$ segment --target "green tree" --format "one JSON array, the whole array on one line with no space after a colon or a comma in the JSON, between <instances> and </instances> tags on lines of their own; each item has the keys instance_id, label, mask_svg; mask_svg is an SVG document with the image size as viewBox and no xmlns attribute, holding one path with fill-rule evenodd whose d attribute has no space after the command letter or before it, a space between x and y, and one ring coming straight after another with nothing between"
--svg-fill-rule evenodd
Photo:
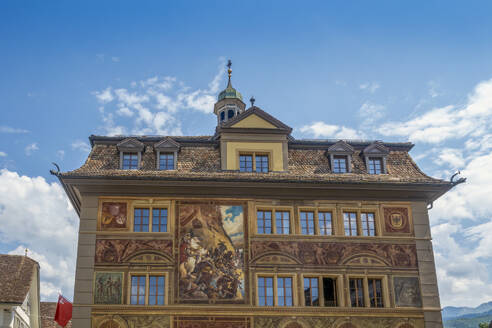
<instances>
[{"instance_id":1,"label":"green tree","mask_svg":"<svg viewBox=\"0 0 492 328\"><path fill-rule=\"evenodd\" d=\"M489 324L485 322L481 323L480 322L478 327L481 328L489 328Z\"/></svg>"}]
</instances>

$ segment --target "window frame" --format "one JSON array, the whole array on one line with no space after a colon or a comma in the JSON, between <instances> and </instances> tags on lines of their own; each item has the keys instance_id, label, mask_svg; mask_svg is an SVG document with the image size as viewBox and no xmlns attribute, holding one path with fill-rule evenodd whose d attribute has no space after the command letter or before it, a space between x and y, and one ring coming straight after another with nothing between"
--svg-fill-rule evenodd
<instances>
[{"instance_id":1,"label":"window frame","mask_svg":"<svg viewBox=\"0 0 492 328\"><path fill-rule=\"evenodd\" d=\"M360 207L340 207L339 213L340 221L340 225L342 236L352 238L373 238L382 236L379 207L370 205L363 205ZM346 234L345 225L345 213L349 212L356 213L357 235L350 235ZM362 218L362 214L374 214L374 236L370 235L366 236L364 234Z\"/></svg>"},{"instance_id":2,"label":"window frame","mask_svg":"<svg viewBox=\"0 0 492 328\"><path fill-rule=\"evenodd\" d=\"M390 300L388 282L388 278L386 275L376 274L371 274L369 273L364 275L358 274L348 274L345 281L347 285L346 295L347 299L346 306L354 308L390 308ZM350 295L350 279L363 279L363 292L364 306L360 307L352 307ZM372 279L381 280L381 289L382 303L382 307L375 307L371 306L369 294L369 280Z\"/></svg>"},{"instance_id":3,"label":"window frame","mask_svg":"<svg viewBox=\"0 0 492 328\"><path fill-rule=\"evenodd\" d=\"M171 203L170 201L159 203L161 202L152 203L141 201L135 201L130 205L131 225L131 233L140 234L170 234L172 230L172 218L173 213ZM148 231L134 231L135 227L135 209L149 209L149 216ZM153 209L167 209L167 220L166 231L153 231L153 216L154 218Z\"/></svg>"},{"instance_id":4,"label":"window frame","mask_svg":"<svg viewBox=\"0 0 492 328\"><path fill-rule=\"evenodd\" d=\"M158 158L157 165L157 169L161 171L173 171L177 169L176 164L177 166L177 152L173 151L158 151L157 154L157 160ZM171 169L168 168L161 168L161 155L171 155L172 153L173 158L172 160L173 164L173 168ZM166 167L167 167L167 159L166 161Z\"/></svg>"},{"instance_id":5,"label":"window frame","mask_svg":"<svg viewBox=\"0 0 492 328\"><path fill-rule=\"evenodd\" d=\"M302 292L301 301L301 306L305 307L326 308L343 307L343 275L339 275L325 274L321 275L318 273L304 273L300 275L302 284L301 287ZM318 279L318 289L319 305L305 305L306 301L304 291L304 278L313 278ZM323 278L329 278L333 279L335 283L336 293L336 306L329 306L325 305L324 290Z\"/></svg>"},{"instance_id":6,"label":"window frame","mask_svg":"<svg viewBox=\"0 0 492 328\"><path fill-rule=\"evenodd\" d=\"M385 174L385 161L383 156L367 156L366 159L367 163L366 165L367 169L367 173L373 175ZM380 172L371 172L371 169L374 167L375 170L376 168L375 164L373 167L371 164L372 161L378 161L380 166Z\"/></svg>"},{"instance_id":7,"label":"window frame","mask_svg":"<svg viewBox=\"0 0 492 328\"><path fill-rule=\"evenodd\" d=\"M260 151L239 151L238 154L237 163L237 167L238 171L242 172L251 173L267 173L272 172L272 157L270 152ZM268 165L268 171L266 172L259 172L257 171L256 162L256 156L265 156L267 157ZM240 160L241 156L251 156L252 158L252 171L241 171L240 169L241 165L241 161Z\"/></svg>"},{"instance_id":8,"label":"window frame","mask_svg":"<svg viewBox=\"0 0 492 328\"><path fill-rule=\"evenodd\" d=\"M260 307L264 307L269 308L273 307L282 308L290 308L298 306L298 298L297 294L298 292L296 274L280 273L274 273L256 272L255 277L256 299L255 306ZM273 306L265 305L260 305L259 290L258 278L273 278ZM278 305L278 278L290 278L292 283L292 305Z\"/></svg>"},{"instance_id":9,"label":"window frame","mask_svg":"<svg viewBox=\"0 0 492 328\"><path fill-rule=\"evenodd\" d=\"M140 169L141 165L141 152L137 151L120 151L120 169L123 170L136 170ZM131 156L136 155L137 159L137 167L135 168L125 168L124 165L124 159L126 154L128 154ZM131 158L130 161L131 163Z\"/></svg>"},{"instance_id":10,"label":"window frame","mask_svg":"<svg viewBox=\"0 0 492 328\"><path fill-rule=\"evenodd\" d=\"M329 237L336 236L338 230L336 222L336 214L337 212L335 207L328 207L324 206L312 207L302 206L298 207L297 214L298 224L299 228L298 233L303 236L318 236ZM308 234L303 234L302 229L301 216L301 212L314 212L314 235ZM320 218L319 213L327 213L331 213L331 234L321 234L320 222Z\"/></svg>"},{"instance_id":11,"label":"window frame","mask_svg":"<svg viewBox=\"0 0 492 328\"><path fill-rule=\"evenodd\" d=\"M128 273L127 296L128 294L127 301L127 305L134 306L145 306L158 307L167 306L169 303L169 289L170 291L169 284L170 284L169 277L169 272L165 271L130 271ZM152 276L164 277L164 304L160 305L149 305L150 291L150 277ZM132 276L145 276L145 304L132 304L131 302Z\"/></svg>"},{"instance_id":12,"label":"window frame","mask_svg":"<svg viewBox=\"0 0 492 328\"><path fill-rule=\"evenodd\" d=\"M268 236L269 235L290 235L294 234L293 216L293 212L292 208L288 207L272 207L258 206L256 207L255 225L254 230L256 235L264 235ZM258 233L258 211L267 211L271 212L271 234L265 233ZM277 232L277 219L276 212L289 212L289 233L287 234Z\"/></svg>"},{"instance_id":13,"label":"window frame","mask_svg":"<svg viewBox=\"0 0 492 328\"><path fill-rule=\"evenodd\" d=\"M332 154L332 173L339 174L350 173L349 166L350 161L349 159L349 155ZM345 161L345 170L344 172L338 171L335 170L335 163L337 159L342 159L342 157Z\"/></svg>"}]
</instances>

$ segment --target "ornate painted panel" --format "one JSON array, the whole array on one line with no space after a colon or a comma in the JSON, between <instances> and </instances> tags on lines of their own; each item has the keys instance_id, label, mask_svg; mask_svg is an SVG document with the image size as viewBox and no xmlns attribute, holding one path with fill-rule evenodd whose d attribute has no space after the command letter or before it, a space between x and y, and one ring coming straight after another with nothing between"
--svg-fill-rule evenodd
<instances>
[{"instance_id":1,"label":"ornate painted panel","mask_svg":"<svg viewBox=\"0 0 492 328\"><path fill-rule=\"evenodd\" d=\"M94 304L122 304L123 279L123 273L119 272L95 272L94 279Z\"/></svg>"},{"instance_id":2,"label":"ornate painted panel","mask_svg":"<svg viewBox=\"0 0 492 328\"><path fill-rule=\"evenodd\" d=\"M395 302L397 307L421 307L422 305L420 289L419 278L417 277L394 277L394 288Z\"/></svg>"},{"instance_id":3,"label":"ornate painted panel","mask_svg":"<svg viewBox=\"0 0 492 328\"><path fill-rule=\"evenodd\" d=\"M249 318L241 317L175 317L174 322L174 328L249 328L251 327Z\"/></svg>"},{"instance_id":4,"label":"ornate painted panel","mask_svg":"<svg viewBox=\"0 0 492 328\"><path fill-rule=\"evenodd\" d=\"M101 230L120 230L127 229L128 215L127 206L127 202L102 202L101 207L100 224Z\"/></svg>"},{"instance_id":5,"label":"ornate painted panel","mask_svg":"<svg viewBox=\"0 0 492 328\"><path fill-rule=\"evenodd\" d=\"M93 316L93 327L96 328L171 328L170 320L170 316L158 315L108 315L104 316Z\"/></svg>"},{"instance_id":6,"label":"ornate painted panel","mask_svg":"<svg viewBox=\"0 0 492 328\"><path fill-rule=\"evenodd\" d=\"M121 263L129 261L132 257L145 251L154 253L168 255L171 259L172 257L173 242L171 240L155 239L146 240L130 239L96 239L95 264L112 263Z\"/></svg>"},{"instance_id":7,"label":"ornate painted panel","mask_svg":"<svg viewBox=\"0 0 492 328\"><path fill-rule=\"evenodd\" d=\"M254 317L254 327L257 328L383 328L398 328L402 327L409 328L424 328L424 323L422 319L406 319L394 318L374 317L370 318L360 317L354 317L349 319L345 318L327 317L316 317L308 316L300 318L280 316L275 317Z\"/></svg>"},{"instance_id":8,"label":"ornate painted panel","mask_svg":"<svg viewBox=\"0 0 492 328\"><path fill-rule=\"evenodd\" d=\"M245 291L245 268L244 264L245 248L245 214L242 205L204 203L179 204L178 211L179 231L178 235L179 241L179 266L178 270L179 278L178 296L181 301L221 301L244 302L246 298Z\"/></svg>"},{"instance_id":9,"label":"ornate painted panel","mask_svg":"<svg viewBox=\"0 0 492 328\"><path fill-rule=\"evenodd\" d=\"M406 207L383 207L384 225L384 229L386 234L411 234L411 224L409 216L409 209Z\"/></svg>"},{"instance_id":10,"label":"ornate painted panel","mask_svg":"<svg viewBox=\"0 0 492 328\"><path fill-rule=\"evenodd\" d=\"M416 246L411 244L364 243L322 242L298 241L253 241L251 244L251 250L252 262L254 263L258 260L262 261L263 256L272 254L287 255L291 257L301 264L318 265L340 265L349 264L354 265L354 259L359 256L363 257L374 256L379 260L375 262L379 266L385 263L389 266L398 267L417 268L417 261ZM369 262L365 263L360 262L362 266L370 264Z\"/></svg>"}]
</instances>

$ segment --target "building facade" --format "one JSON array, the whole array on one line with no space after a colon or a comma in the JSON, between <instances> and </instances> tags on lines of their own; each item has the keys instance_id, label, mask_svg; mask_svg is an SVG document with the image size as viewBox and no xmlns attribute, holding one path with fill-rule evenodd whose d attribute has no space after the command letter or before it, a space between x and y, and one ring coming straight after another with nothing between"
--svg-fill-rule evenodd
<instances>
[{"instance_id":1,"label":"building facade","mask_svg":"<svg viewBox=\"0 0 492 328\"><path fill-rule=\"evenodd\" d=\"M40 321L39 264L27 256L11 255L0 254L0 328L41 328Z\"/></svg>"},{"instance_id":2,"label":"building facade","mask_svg":"<svg viewBox=\"0 0 492 328\"><path fill-rule=\"evenodd\" d=\"M232 87L229 68L229 82L226 89L220 93L213 112L217 115L217 126L213 136L138 136L126 137L90 136L92 150L83 167L69 172L52 172L58 176L80 217L80 223L72 327L115 328L206 328L319 328L323 327L344 328L382 327L399 328L442 327L440 308L428 215L428 205L453 187L453 183L429 177L420 170L408 154L413 145L409 143L387 143L378 141L322 140L299 140L292 137L290 127L254 105L247 109L240 93Z\"/></svg>"}]
</instances>

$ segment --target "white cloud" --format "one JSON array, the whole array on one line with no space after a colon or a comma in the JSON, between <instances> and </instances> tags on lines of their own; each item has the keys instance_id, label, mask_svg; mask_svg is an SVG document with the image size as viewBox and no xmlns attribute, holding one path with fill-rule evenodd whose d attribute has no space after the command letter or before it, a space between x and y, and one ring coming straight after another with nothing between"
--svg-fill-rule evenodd
<instances>
[{"instance_id":1,"label":"white cloud","mask_svg":"<svg viewBox=\"0 0 492 328\"><path fill-rule=\"evenodd\" d=\"M2 151L0 151L0 157L7 157L7 153Z\"/></svg>"},{"instance_id":2,"label":"white cloud","mask_svg":"<svg viewBox=\"0 0 492 328\"><path fill-rule=\"evenodd\" d=\"M343 126L334 125L330 125L320 121L313 123L309 125L302 126L299 130L301 133L314 136L316 138L323 138L346 139L360 139L364 138L364 134L360 131L350 128Z\"/></svg>"},{"instance_id":3,"label":"white cloud","mask_svg":"<svg viewBox=\"0 0 492 328\"><path fill-rule=\"evenodd\" d=\"M43 177L34 177L20 176L15 172L4 169L0 171L0 195L0 243L7 245L16 245L10 253L23 255L26 247L30 250L29 256L40 262L41 272L41 295L43 300L56 300L58 290L71 299L73 291L74 273L76 254L76 240L78 225L78 219L67 198L61 186L56 183L48 183Z\"/></svg>"},{"instance_id":4,"label":"white cloud","mask_svg":"<svg viewBox=\"0 0 492 328\"><path fill-rule=\"evenodd\" d=\"M120 61L120 58L115 56L114 55L111 59L113 63L114 61L116 63Z\"/></svg>"},{"instance_id":5,"label":"white cloud","mask_svg":"<svg viewBox=\"0 0 492 328\"><path fill-rule=\"evenodd\" d=\"M113 101L114 97L112 93L111 87L109 87L99 92L97 92L97 91L93 93L100 102L104 104L105 103L107 103Z\"/></svg>"},{"instance_id":6,"label":"white cloud","mask_svg":"<svg viewBox=\"0 0 492 328\"><path fill-rule=\"evenodd\" d=\"M383 117L384 117L386 108L384 105L376 104L369 102L365 102L360 108L358 114L364 121L363 120L363 125L371 125Z\"/></svg>"},{"instance_id":7,"label":"white cloud","mask_svg":"<svg viewBox=\"0 0 492 328\"><path fill-rule=\"evenodd\" d=\"M440 143L446 140L459 139L466 137L473 139L471 140L479 139L488 132L492 123L492 79L478 84L475 88L472 94L469 95L467 103L463 106L447 106L440 108L433 109L423 114L405 122L389 122L382 125L378 131L383 135L388 136L401 136L415 142L432 143Z\"/></svg>"},{"instance_id":8,"label":"white cloud","mask_svg":"<svg viewBox=\"0 0 492 328\"><path fill-rule=\"evenodd\" d=\"M435 163L439 165L446 165L455 170L464 168L465 164L465 160L463 157L463 151L460 149L446 148L439 149L438 157L434 159Z\"/></svg>"},{"instance_id":9,"label":"white cloud","mask_svg":"<svg viewBox=\"0 0 492 328\"><path fill-rule=\"evenodd\" d=\"M28 133L29 131L24 129L14 128L7 126L0 126L0 133L12 133L16 134L21 133Z\"/></svg>"},{"instance_id":10,"label":"white cloud","mask_svg":"<svg viewBox=\"0 0 492 328\"><path fill-rule=\"evenodd\" d=\"M121 116L132 117L134 113L127 107L122 107L118 109L116 113Z\"/></svg>"},{"instance_id":11,"label":"white cloud","mask_svg":"<svg viewBox=\"0 0 492 328\"><path fill-rule=\"evenodd\" d=\"M380 84L377 82L367 82L360 85L359 86L360 89L363 90L367 91L371 93L375 93L380 87Z\"/></svg>"},{"instance_id":12,"label":"white cloud","mask_svg":"<svg viewBox=\"0 0 492 328\"><path fill-rule=\"evenodd\" d=\"M65 151L63 150L58 150L56 153L57 157L61 160L63 160L65 155Z\"/></svg>"},{"instance_id":13,"label":"white cloud","mask_svg":"<svg viewBox=\"0 0 492 328\"><path fill-rule=\"evenodd\" d=\"M85 153L89 153L91 150L91 148L89 144L85 142L80 140L76 140L71 145L73 150L77 150L82 152Z\"/></svg>"},{"instance_id":14,"label":"white cloud","mask_svg":"<svg viewBox=\"0 0 492 328\"><path fill-rule=\"evenodd\" d=\"M440 85L439 84L438 82L432 80L428 82L429 89L428 90L429 95L431 98L435 98L441 95L441 94L438 90Z\"/></svg>"},{"instance_id":15,"label":"white cloud","mask_svg":"<svg viewBox=\"0 0 492 328\"><path fill-rule=\"evenodd\" d=\"M39 148L37 144L38 143L33 143L31 144L26 146L24 150L25 150L25 154L28 156L32 155L32 153L40 149Z\"/></svg>"}]
</instances>

